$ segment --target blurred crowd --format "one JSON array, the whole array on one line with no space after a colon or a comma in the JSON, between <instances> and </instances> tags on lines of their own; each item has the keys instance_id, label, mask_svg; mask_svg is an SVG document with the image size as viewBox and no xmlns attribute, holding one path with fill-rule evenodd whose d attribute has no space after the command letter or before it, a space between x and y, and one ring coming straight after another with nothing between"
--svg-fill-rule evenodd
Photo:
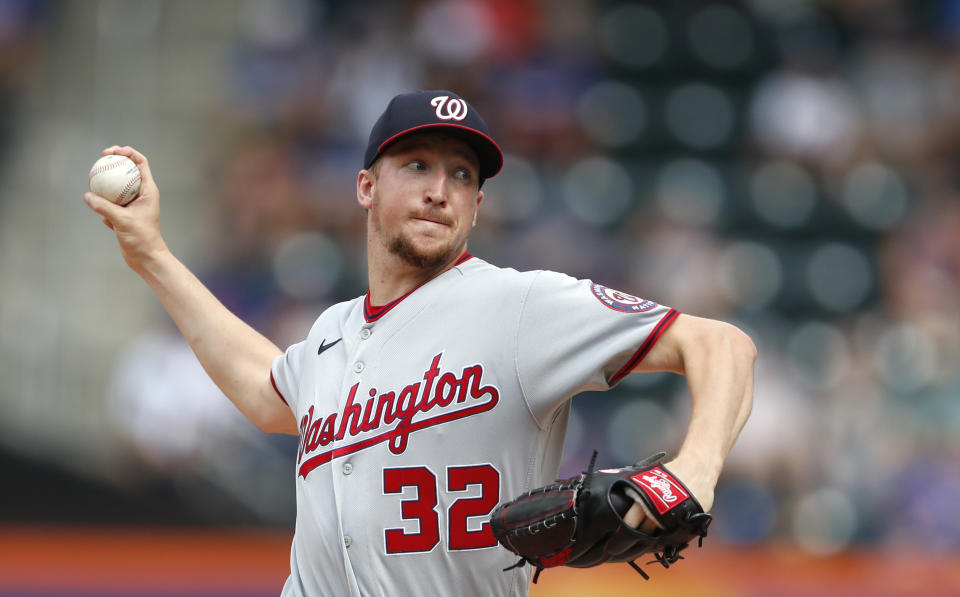
<instances>
[{"instance_id":1,"label":"blurred crowd","mask_svg":"<svg viewBox=\"0 0 960 597\"><path fill-rule=\"evenodd\" d=\"M960 0L847 0L821 4L807 0L694 1L478 0L372 2L283 0L242 4L227 80L229 100L215 124L222 141L213 173L219 192L203 214L209 228L203 279L224 303L282 347L300 340L323 307L365 293L364 213L355 203L355 180L370 126L393 94L412 89L453 89L476 105L507 155L504 171L486 184L480 222L469 251L501 267L556 269L670 305L682 312L733 321L750 333L760 349L755 410L730 459L716 499L716 534L732 544L786 541L825 555L856 545L960 549L960 399L960 176ZM206 378L172 328L160 326L143 333L117 370L110 393L118 429L157 471L200 466L202 474L230 475L216 454L242 445L275 474L275 483L290 483L286 439L265 439L241 421ZM677 449L688 409L685 384L677 375L632 375L610 393L576 399L561 473L578 472L597 448L602 465L622 464L660 448ZM267 521L281 515L252 506ZM166 416L178 431L155 425Z\"/></svg>"},{"instance_id":2,"label":"blurred crowd","mask_svg":"<svg viewBox=\"0 0 960 597\"><path fill-rule=\"evenodd\" d=\"M41 26L48 16L47 3L42 0L0 0L0 164L2 164L13 138L15 126L15 104L19 93L30 74L30 70L45 47L41 31Z\"/></svg>"}]
</instances>

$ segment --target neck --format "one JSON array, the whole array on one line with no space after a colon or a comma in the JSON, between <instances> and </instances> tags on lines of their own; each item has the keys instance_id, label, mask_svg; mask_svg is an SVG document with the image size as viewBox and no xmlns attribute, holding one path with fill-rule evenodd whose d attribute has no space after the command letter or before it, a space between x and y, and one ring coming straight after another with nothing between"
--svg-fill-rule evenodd
<instances>
[{"instance_id":1,"label":"neck","mask_svg":"<svg viewBox=\"0 0 960 597\"><path fill-rule=\"evenodd\" d=\"M450 269L463 254L466 250L466 246L452 255L449 260L438 266L431 268L419 268L408 263L385 248L368 240L368 261L369 295L371 304L378 306L385 305L403 296L416 288Z\"/></svg>"}]
</instances>

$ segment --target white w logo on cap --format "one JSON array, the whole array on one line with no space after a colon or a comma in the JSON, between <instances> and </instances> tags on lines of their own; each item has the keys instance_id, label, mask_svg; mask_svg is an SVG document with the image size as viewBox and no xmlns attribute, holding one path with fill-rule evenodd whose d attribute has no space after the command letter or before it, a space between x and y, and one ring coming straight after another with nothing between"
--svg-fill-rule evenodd
<instances>
[{"instance_id":1,"label":"white w logo on cap","mask_svg":"<svg viewBox=\"0 0 960 597\"><path fill-rule=\"evenodd\" d=\"M430 101L430 105L436 107L436 115L438 119L445 120L452 120L462 121L466 117L468 109L467 104L464 100L455 98L451 99L447 96L436 96Z\"/></svg>"}]
</instances>

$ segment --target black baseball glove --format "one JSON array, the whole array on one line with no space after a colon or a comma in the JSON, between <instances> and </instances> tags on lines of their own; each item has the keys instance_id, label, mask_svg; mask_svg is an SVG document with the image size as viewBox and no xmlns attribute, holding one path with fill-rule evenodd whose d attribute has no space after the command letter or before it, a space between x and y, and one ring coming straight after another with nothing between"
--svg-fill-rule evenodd
<instances>
[{"instance_id":1,"label":"black baseball glove","mask_svg":"<svg viewBox=\"0 0 960 597\"><path fill-rule=\"evenodd\" d=\"M499 505L491 515L491 527L499 543L522 558L511 569L529 563L536 568L534 584L543 569L556 566L590 567L609 562L629 562L645 579L650 577L633 561L644 554L651 554L664 568L682 558L681 553L695 537L701 545L712 518L705 512L692 494L661 462L666 453L657 454L632 466L611 470L592 471L597 457L595 451L590 465L584 474L527 492L516 499ZM627 525L622 518L638 499L660 528L650 534Z\"/></svg>"}]
</instances>

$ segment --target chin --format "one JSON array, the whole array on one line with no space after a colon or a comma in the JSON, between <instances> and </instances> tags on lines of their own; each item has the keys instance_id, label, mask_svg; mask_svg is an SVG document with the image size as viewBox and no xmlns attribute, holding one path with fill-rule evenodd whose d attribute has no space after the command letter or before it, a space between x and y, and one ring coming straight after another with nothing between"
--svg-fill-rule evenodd
<instances>
[{"instance_id":1,"label":"chin","mask_svg":"<svg viewBox=\"0 0 960 597\"><path fill-rule=\"evenodd\" d=\"M408 264L421 269L432 269L440 267L459 255L459 247L455 244L445 244L438 246L424 246L402 236L397 236L388 245L390 252L396 255Z\"/></svg>"}]
</instances>

